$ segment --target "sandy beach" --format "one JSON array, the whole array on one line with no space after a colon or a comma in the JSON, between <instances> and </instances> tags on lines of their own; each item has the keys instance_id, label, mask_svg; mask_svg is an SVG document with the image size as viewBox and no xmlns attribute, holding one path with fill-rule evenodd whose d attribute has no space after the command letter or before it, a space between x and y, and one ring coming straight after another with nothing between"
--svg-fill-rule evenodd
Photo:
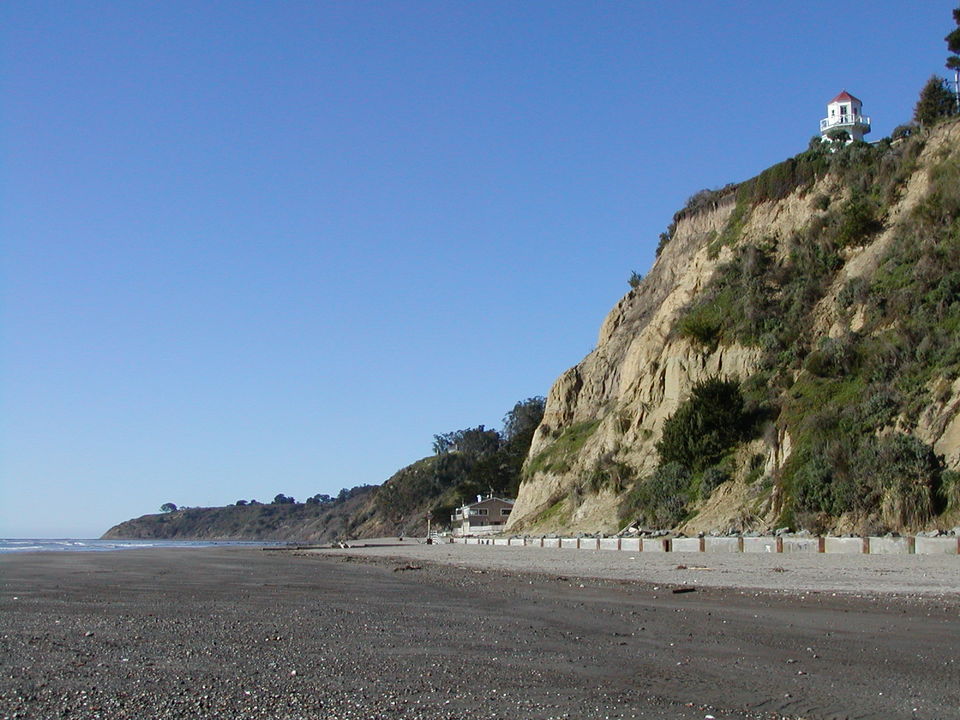
<instances>
[{"instance_id":1,"label":"sandy beach","mask_svg":"<svg viewBox=\"0 0 960 720\"><path fill-rule=\"evenodd\" d=\"M0 556L0 718L534 718L960 718L957 648L960 644L960 601L957 557L798 557L750 558L676 554L658 557L522 548L432 545L396 541L344 550L288 551L218 548L85 553L43 553Z\"/></svg>"},{"instance_id":2,"label":"sandy beach","mask_svg":"<svg viewBox=\"0 0 960 720\"><path fill-rule=\"evenodd\" d=\"M531 571L617 580L629 580L657 584L688 584L702 587L754 589L791 593L809 591L845 593L862 596L883 595L960 597L960 558L954 555L867 555L728 553L642 553L622 551L446 544L427 545L416 539L406 539L401 542L394 538L355 542L349 549L323 549L322 554L343 554L364 557L402 557L467 567L493 568L513 572Z\"/></svg>"}]
</instances>

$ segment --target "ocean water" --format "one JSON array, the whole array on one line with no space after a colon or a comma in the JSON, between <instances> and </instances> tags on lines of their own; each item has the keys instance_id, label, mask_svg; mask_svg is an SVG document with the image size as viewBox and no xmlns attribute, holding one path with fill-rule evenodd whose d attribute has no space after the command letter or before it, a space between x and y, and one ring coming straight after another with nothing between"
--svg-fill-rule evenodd
<instances>
[{"instance_id":1,"label":"ocean water","mask_svg":"<svg viewBox=\"0 0 960 720\"><path fill-rule=\"evenodd\" d=\"M0 539L0 553L14 553L52 551L65 552L101 552L148 548L191 548L215 546L250 546L255 547L281 545L285 543L253 541L221 541L131 540L73 539L69 538L51 539L21 539Z\"/></svg>"}]
</instances>

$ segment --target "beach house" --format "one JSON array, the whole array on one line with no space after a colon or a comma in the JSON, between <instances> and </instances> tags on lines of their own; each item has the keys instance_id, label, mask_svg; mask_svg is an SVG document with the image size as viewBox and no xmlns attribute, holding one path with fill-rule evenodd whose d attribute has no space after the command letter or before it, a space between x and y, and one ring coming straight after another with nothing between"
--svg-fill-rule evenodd
<instances>
[{"instance_id":1,"label":"beach house","mask_svg":"<svg viewBox=\"0 0 960 720\"><path fill-rule=\"evenodd\" d=\"M460 505L451 516L454 535L470 535L489 534L499 532L506 523L514 504L513 500L496 497L491 494L486 496L478 495L476 502Z\"/></svg>"}]
</instances>

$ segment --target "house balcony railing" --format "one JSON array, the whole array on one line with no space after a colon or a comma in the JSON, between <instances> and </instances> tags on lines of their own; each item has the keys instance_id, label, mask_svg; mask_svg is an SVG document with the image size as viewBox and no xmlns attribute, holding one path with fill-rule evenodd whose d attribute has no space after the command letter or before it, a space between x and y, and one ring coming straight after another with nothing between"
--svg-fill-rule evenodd
<instances>
[{"instance_id":1,"label":"house balcony railing","mask_svg":"<svg viewBox=\"0 0 960 720\"><path fill-rule=\"evenodd\" d=\"M831 128L837 127L860 126L869 128L871 124L871 118L860 115L841 115L833 117L825 118L820 121L820 128L821 132Z\"/></svg>"}]
</instances>

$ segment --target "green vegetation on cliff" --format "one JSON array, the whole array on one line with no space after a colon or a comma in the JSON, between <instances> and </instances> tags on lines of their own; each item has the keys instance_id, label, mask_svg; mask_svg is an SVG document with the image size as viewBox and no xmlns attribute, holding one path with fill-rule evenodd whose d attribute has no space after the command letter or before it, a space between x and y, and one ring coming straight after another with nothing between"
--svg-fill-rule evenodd
<instances>
[{"instance_id":1,"label":"green vegetation on cliff","mask_svg":"<svg viewBox=\"0 0 960 720\"><path fill-rule=\"evenodd\" d=\"M746 382L751 401L766 407L776 426L788 432L794 446L788 461L768 486L777 493L782 523L820 529L845 512L855 515L861 524L878 529L919 527L956 504L957 479L931 447L912 434L924 409L939 401L960 375L960 165L955 154L944 151L928 171L928 189L908 215L891 222L887 215L913 173L927 135L918 132L900 142L858 143L837 147L816 140L807 151L726 192L736 196L736 209L710 250L715 254L728 245L729 257L678 320L674 331L709 352L734 343L764 351L760 371ZM714 450L678 451L711 435L700 428L677 429L701 399L698 388L665 425L658 470L636 486L623 509L652 523L673 525L683 520L698 496L700 473L722 458ZM774 236L745 243L741 232L755 207L799 191L801 195L826 178L835 191L810 198L810 220L802 230L784 238ZM893 228L873 271L843 279L849 250L872 243L889 225ZM819 313L823 304L837 305L842 332L824 335ZM716 429L731 428L733 423L716 423Z\"/></svg>"}]
</instances>

